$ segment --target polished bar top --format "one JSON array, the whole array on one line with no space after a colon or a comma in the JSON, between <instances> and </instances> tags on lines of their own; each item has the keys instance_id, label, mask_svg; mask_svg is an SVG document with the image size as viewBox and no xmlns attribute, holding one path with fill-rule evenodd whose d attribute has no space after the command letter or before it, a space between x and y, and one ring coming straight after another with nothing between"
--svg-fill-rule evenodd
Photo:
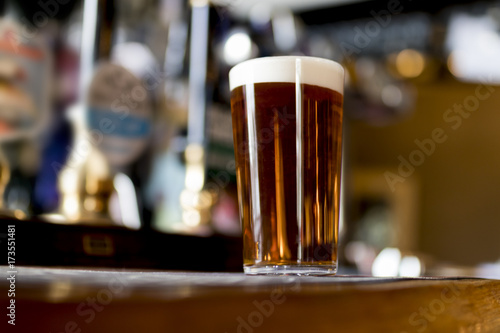
<instances>
[{"instance_id":1,"label":"polished bar top","mask_svg":"<svg viewBox=\"0 0 500 333\"><path fill-rule=\"evenodd\" d=\"M256 332L393 332L397 333L424 332L500 332L500 281L495 280L460 278L381 278L346 276L309 277L301 276L246 276L240 273L209 273L39 268L18 267L15 277L16 326L8 325L12 332L225 332L251 333ZM5 291L0 296L1 304L8 304L10 299ZM8 267L0 267L3 276L9 276ZM8 323L4 313L2 327ZM2 284L8 287L4 277Z\"/></svg>"}]
</instances>

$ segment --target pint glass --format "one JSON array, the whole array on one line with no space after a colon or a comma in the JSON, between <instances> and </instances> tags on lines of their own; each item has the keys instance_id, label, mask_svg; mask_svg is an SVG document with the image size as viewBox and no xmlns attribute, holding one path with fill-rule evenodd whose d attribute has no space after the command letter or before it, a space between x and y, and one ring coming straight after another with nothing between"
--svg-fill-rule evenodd
<instances>
[{"instance_id":1,"label":"pint glass","mask_svg":"<svg viewBox=\"0 0 500 333\"><path fill-rule=\"evenodd\" d=\"M233 134L236 164L239 209L243 233L244 272L248 274L285 274L312 275L335 274L337 270L337 246L339 213L344 72L342 66L330 60L308 57L285 56L253 59L236 65L229 73Z\"/></svg>"}]
</instances>

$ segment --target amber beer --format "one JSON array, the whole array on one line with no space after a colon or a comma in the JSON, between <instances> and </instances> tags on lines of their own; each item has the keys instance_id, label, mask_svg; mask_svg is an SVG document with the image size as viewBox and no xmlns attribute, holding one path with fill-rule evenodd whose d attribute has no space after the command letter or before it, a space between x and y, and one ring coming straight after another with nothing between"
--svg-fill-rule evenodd
<instances>
[{"instance_id":1,"label":"amber beer","mask_svg":"<svg viewBox=\"0 0 500 333\"><path fill-rule=\"evenodd\" d=\"M270 57L250 60L234 67L230 72L231 104L240 216L242 222L244 246L244 271L248 274L335 274L337 267L337 247L340 189L343 86L343 68L333 61L308 57Z\"/></svg>"}]
</instances>

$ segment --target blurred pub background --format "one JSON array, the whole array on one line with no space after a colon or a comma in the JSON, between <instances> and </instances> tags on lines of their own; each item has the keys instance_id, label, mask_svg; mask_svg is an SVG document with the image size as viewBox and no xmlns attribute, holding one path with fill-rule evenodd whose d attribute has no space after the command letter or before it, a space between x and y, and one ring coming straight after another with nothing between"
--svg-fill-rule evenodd
<instances>
[{"instance_id":1,"label":"blurred pub background","mask_svg":"<svg viewBox=\"0 0 500 333\"><path fill-rule=\"evenodd\" d=\"M499 277L500 191L500 2L447 1L430 3L405 0L374 1L300 0L146 0L41 0L37 2L14 0L1 3L0 39L0 178L3 220L18 222L18 264L37 265L241 271L241 246L229 101L228 70L235 64L254 57L290 54L316 56L339 61L346 69L344 130L343 209L341 216L341 272L382 275L465 275Z\"/></svg>"}]
</instances>

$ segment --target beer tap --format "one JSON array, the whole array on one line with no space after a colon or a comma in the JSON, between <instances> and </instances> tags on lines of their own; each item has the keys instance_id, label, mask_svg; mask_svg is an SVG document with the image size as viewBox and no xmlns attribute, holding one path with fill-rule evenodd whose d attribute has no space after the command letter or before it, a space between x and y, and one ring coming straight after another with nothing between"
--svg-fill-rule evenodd
<instances>
[{"instance_id":1,"label":"beer tap","mask_svg":"<svg viewBox=\"0 0 500 333\"><path fill-rule=\"evenodd\" d=\"M44 42L38 35L27 37L22 31L22 27L13 20L1 17L0 22L0 160L0 217L23 219L29 215L29 194L26 188L13 186L6 194L7 185L11 179L11 168L26 166L21 161L26 149L31 148L47 127L50 113L49 100L49 92L51 81L51 59ZM14 199L11 206L9 200L5 200L7 196ZM24 200L16 200L16 194L21 194L18 198L24 197ZM31 156L36 159L31 152Z\"/></svg>"},{"instance_id":2,"label":"beer tap","mask_svg":"<svg viewBox=\"0 0 500 333\"><path fill-rule=\"evenodd\" d=\"M79 102L67 112L74 126L75 142L67 163L60 173L59 184L62 199L58 213L45 216L49 220L54 222L99 225L123 225L133 228L140 228L138 208L135 199L135 189L130 179L120 171L138 156L144 149L149 133L151 113L147 92L141 85L141 81L125 68L107 61L111 54L111 40L114 16L113 0L85 0L83 14ZM124 205L132 208L133 214L114 218L109 208L112 198L116 194L118 198L118 210L131 212L131 209L124 209ZM130 96L136 96L139 101L126 103ZM119 194L119 190L129 193L128 200ZM100 61L96 66L96 56ZM129 220L132 215L134 221Z\"/></svg>"},{"instance_id":3,"label":"beer tap","mask_svg":"<svg viewBox=\"0 0 500 333\"><path fill-rule=\"evenodd\" d=\"M188 124L187 137L187 146L185 151L186 169L185 187L180 196L180 201L182 209L182 218L181 229L189 233L207 233L210 229L208 225L211 219L211 209L216 199L212 193L204 188L206 168L205 161L205 145L206 93L206 83L209 24L209 0L191 0L191 30L190 37L189 82Z\"/></svg>"}]
</instances>

